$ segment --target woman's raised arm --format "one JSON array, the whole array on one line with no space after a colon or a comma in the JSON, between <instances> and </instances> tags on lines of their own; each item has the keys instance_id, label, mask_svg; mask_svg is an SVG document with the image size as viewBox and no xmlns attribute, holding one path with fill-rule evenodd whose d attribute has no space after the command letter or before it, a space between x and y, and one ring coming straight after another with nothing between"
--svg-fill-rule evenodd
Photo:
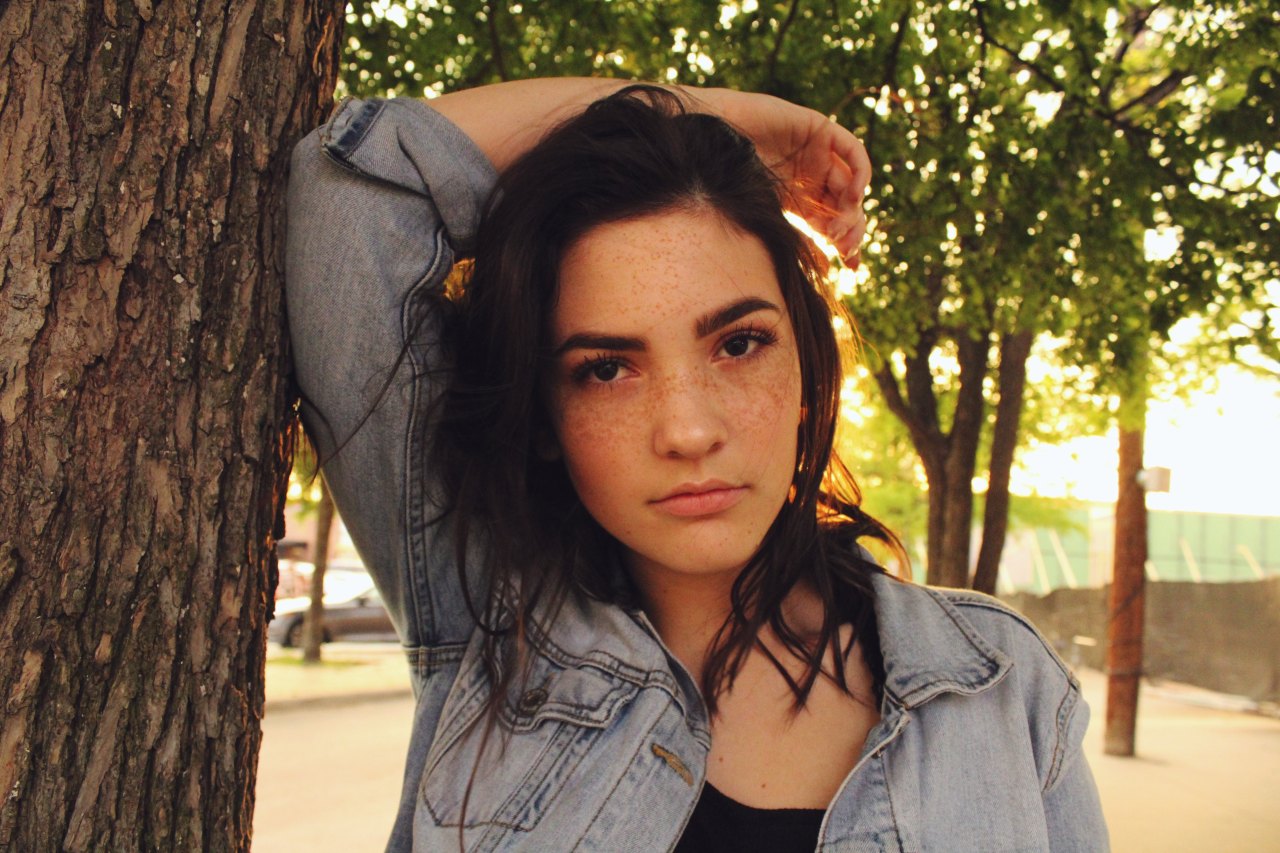
<instances>
[{"instance_id":1,"label":"woman's raised arm","mask_svg":"<svg viewBox=\"0 0 1280 853\"><path fill-rule=\"evenodd\" d=\"M774 97L725 89L672 88L688 98L693 109L719 115L754 140L764 161L789 184L801 207L798 211L811 225L829 238L846 259L855 259L865 231L862 201L870 176L870 164L863 144L850 132L819 113ZM629 84L625 81L584 78L551 78L508 82L454 93L432 100L430 105L467 133L499 171L538 141L547 129L591 103Z\"/></svg>"},{"instance_id":2,"label":"woman's raised arm","mask_svg":"<svg viewBox=\"0 0 1280 853\"><path fill-rule=\"evenodd\" d=\"M286 293L295 375L303 400L302 419L323 460L323 470L347 528L378 586L405 645L413 650L465 643L473 628L453 566L453 548L448 532L430 521L439 514L432 479L424 469L432 401L443 390L447 372L440 353L435 296L459 253L468 251L497 174L466 134L419 100L346 101L326 124L302 140L293 151L288 190Z\"/></svg>"}]
</instances>

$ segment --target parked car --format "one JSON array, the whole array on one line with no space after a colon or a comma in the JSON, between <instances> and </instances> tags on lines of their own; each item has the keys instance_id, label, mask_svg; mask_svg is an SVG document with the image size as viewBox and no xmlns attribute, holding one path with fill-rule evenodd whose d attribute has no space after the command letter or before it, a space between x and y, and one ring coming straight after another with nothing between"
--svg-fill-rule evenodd
<instances>
[{"instance_id":1,"label":"parked car","mask_svg":"<svg viewBox=\"0 0 1280 853\"><path fill-rule=\"evenodd\" d=\"M277 601L294 597L303 597L309 595L311 580L314 570L313 563L301 559L281 557L278 562L279 575L274 597ZM361 562L348 559L331 560L326 571L326 589L330 589L332 584L343 582L341 578L336 580L338 573L353 573L367 577L367 569Z\"/></svg>"},{"instance_id":2,"label":"parked car","mask_svg":"<svg viewBox=\"0 0 1280 853\"><path fill-rule=\"evenodd\" d=\"M342 572L331 576L326 572L326 594L324 598L323 641L328 642L339 639L397 641L398 637L382 600L367 573ZM287 648L303 645L303 620L311 602L308 596L300 596L276 600L274 617L268 627L268 638Z\"/></svg>"}]
</instances>

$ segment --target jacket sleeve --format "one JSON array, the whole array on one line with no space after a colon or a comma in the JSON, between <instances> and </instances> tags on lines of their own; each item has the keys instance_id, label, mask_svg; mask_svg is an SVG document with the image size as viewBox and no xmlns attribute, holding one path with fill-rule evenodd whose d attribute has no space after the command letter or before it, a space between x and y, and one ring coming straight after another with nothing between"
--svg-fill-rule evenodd
<instances>
[{"instance_id":1,"label":"jacket sleeve","mask_svg":"<svg viewBox=\"0 0 1280 853\"><path fill-rule=\"evenodd\" d=\"M1095 782L1083 752L1082 743L1089 719L1089 708L1079 695L1079 689L1074 679L1070 679L1067 698L1060 716L1059 737L1055 751L1058 755L1053 775L1042 794L1046 822L1051 849L1057 853L1092 853L1110 850L1109 838Z\"/></svg>"},{"instance_id":2,"label":"jacket sleeve","mask_svg":"<svg viewBox=\"0 0 1280 853\"><path fill-rule=\"evenodd\" d=\"M457 255L468 250L496 177L492 166L466 135L420 100L345 101L328 123L304 138L292 152L287 204L286 299L296 380L303 399L302 420L321 457L325 479L357 548L380 589L405 645L411 648L465 642L472 626L463 603L447 529L428 523L434 518L433 483L422 465L430 438L427 420L433 402L445 380L429 295L443 284Z\"/></svg>"}]
</instances>

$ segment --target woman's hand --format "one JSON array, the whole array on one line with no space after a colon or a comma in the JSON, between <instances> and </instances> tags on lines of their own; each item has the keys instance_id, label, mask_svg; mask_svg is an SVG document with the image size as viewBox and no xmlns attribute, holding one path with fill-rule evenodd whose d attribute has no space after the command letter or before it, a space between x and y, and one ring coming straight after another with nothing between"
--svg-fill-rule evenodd
<instances>
[{"instance_id":1,"label":"woman's hand","mask_svg":"<svg viewBox=\"0 0 1280 853\"><path fill-rule=\"evenodd\" d=\"M862 203L871 175L870 162L864 146L852 133L817 112L774 97L726 90L688 90L692 97L739 128L755 142L765 163L790 186L800 206L796 212L834 244L847 263L856 266L867 223Z\"/></svg>"}]
</instances>

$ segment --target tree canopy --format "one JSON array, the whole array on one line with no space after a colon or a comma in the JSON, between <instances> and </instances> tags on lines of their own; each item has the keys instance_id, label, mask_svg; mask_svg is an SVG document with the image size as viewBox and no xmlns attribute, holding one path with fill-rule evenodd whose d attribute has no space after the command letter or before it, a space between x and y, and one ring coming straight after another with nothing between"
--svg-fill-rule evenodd
<instances>
[{"instance_id":1,"label":"tree canopy","mask_svg":"<svg viewBox=\"0 0 1280 853\"><path fill-rule=\"evenodd\" d=\"M990 446L979 587L993 588L1008 505L1008 474L1024 417L1027 361L1035 341L1051 336L1055 352L1092 391L1122 391L1145 382L1146 353L1182 318L1207 312L1233 320L1221 338L1273 341L1266 286L1280 271L1276 225L1280 12L1266 2L897 2L659 2L652 0L547 3L431 2L352 3L344 84L356 94L444 92L499 80L542 75L593 74L761 90L816 108L861 134L876 169L867 205L871 224L862 270L842 272L841 291L857 322L883 402L905 427L929 480L929 580L956 585L968 584L974 484L980 447Z\"/></svg>"}]
</instances>

